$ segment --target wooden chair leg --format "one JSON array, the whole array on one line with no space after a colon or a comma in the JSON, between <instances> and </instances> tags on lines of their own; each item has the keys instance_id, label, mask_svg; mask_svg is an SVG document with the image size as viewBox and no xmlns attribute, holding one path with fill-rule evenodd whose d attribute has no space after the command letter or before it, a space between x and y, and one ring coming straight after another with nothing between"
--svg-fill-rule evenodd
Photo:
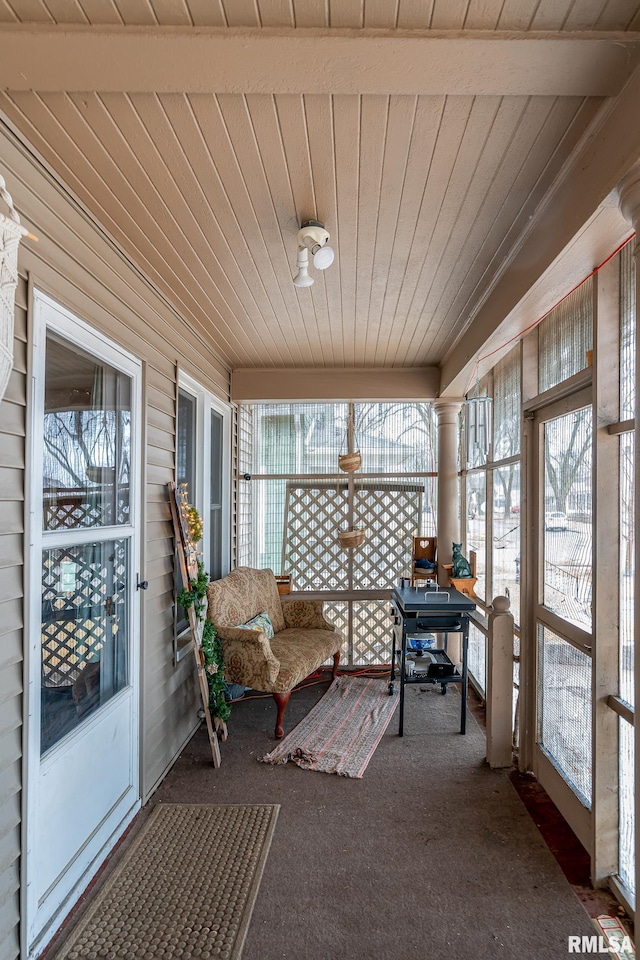
<instances>
[{"instance_id":1,"label":"wooden chair leg","mask_svg":"<svg viewBox=\"0 0 640 960\"><path fill-rule=\"evenodd\" d=\"M277 705L277 717L275 729L275 737L279 739L284 736L283 720L285 711L291 695L291 690L283 693L274 693L273 696Z\"/></svg>"},{"instance_id":2,"label":"wooden chair leg","mask_svg":"<svg viewBox=\"0 0 640 960\"><path fill-rule=\"evenodd\" d=\"M333 663L332 678L334 679L336 678L341 655L339 650L333 655Z\"/></svg>"}]
</instances>

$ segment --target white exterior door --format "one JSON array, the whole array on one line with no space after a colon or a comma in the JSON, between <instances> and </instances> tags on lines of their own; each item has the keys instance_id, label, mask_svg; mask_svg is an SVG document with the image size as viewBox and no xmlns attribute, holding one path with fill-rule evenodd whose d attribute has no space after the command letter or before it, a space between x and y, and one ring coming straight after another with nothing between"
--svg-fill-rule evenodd
<instances>
[{"instance_id":1,"label":"white exterior door","mask_svg":"<svg viewBox=\"0 0 640 960\"><path fill-rule=\"evenodd\" d=\"M136 587L139 567L141 364L42 293L34 292L34 345L32 415L30 542L30 599L26 846L27 920L26 944L30 957L39 953L139 807L139 604Z\"/></svg>"}]
</instances>

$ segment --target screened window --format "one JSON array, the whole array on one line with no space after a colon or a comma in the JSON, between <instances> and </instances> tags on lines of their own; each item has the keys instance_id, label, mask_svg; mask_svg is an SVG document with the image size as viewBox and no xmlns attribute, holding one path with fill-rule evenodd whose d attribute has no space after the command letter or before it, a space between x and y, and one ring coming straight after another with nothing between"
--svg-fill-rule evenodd
<instances>
[{"instance_id":1,"label":"screened window","mask_svg":"<svg viewBox=\"0 0 640 960\"><path fill-rule=\"evenodd\" d=\"M544 318L538 328L539 344L539 389L541 393L562 382L585 368L589 365L593 342L593 284L586 282L568 296Z\"/></svg>"},{"instance_id":2,"label":"screened window","mask_svg":"<svg viewBox=\"0 0 640 960\"><path fill-rule=\"evenodd\" d=\"M238 528L239 562L292 575L296 590L370 592L387 590L409 572L413 537L435 532L436 423L430 404L373 403L348 405L340 404L263 404L242 406L239 415L239 485ZM358 601L355 596L347 601L333 601L336 616L346 621L350 663L386 662L390 654L390 624L384 600ZM347 452L349 411L355 427L354 444L363 457L360 469L350 475L338 469L339 454ZM367 530L364 547L349 552L340 546L338 532L356 527Z\"/></svg>"}]
</instances>

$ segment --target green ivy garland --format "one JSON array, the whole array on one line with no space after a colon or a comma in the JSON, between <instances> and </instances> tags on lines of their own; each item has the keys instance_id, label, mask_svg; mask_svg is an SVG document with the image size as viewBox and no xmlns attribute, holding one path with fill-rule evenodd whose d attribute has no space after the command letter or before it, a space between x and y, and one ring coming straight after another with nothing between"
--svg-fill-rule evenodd
<instances>
[{"instance_id":1,"label":"green ivy garland","mask_svg":"<svg viewBox=\"0 0 640 960\"><path fill-rule=\"evenodd\" d=\"M209 690L209 708L212 716L217 717L226 722L230 716L231 708L225 697L226 684L224 680L222 647L212 622L208 619L204 621L202 640L202 647L205 663L205 669ZM190 581L190 589L182 589L177 596L177 601L183 608L187 609L193 606L198 621L202 621L204 613L204 600L209 579L208 575L204 570L203 564L198 561L198 577Z\"/></svg>"}]
</instances>

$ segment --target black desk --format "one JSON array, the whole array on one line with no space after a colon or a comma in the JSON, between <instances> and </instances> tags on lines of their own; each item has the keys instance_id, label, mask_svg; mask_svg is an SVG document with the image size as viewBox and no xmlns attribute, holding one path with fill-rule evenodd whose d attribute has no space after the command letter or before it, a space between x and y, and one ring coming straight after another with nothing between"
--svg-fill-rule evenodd
<instances>
[{"instance_id":1,"label":"black desk","mask_svg":"<svg viewBox=\"0 0 640 960\"><path fill-rule=\"evenodd\" d=\"M476 603L467 596L452 588L437 588L433 586L395 588L392 593L392 604L394 619L391 673L389 688L392 694L395 679L396 659L396 650L400 650L400 710L399 735L403 736L404 714L404 688L406 683L440 683L445 694L448 682L461 683L461 734L466 733L466 706L468 679L467 669L469 625L469 614L475 609ZM446 655L446 650L428 651L437 654L441 675L427 676L408 676L406 669L407 638L421 633L462 634L462 674L454 668Z\"/></svg>"}]
</instances>

